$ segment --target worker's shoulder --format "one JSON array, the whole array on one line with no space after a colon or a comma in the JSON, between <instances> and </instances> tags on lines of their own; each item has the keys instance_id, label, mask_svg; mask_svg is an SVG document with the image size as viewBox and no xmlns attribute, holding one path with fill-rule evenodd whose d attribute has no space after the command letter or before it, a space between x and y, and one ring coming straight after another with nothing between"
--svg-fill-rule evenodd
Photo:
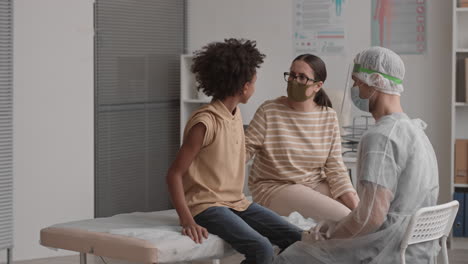
<instances>
[{"instance_id":1,"label":"worker's shoulder","mask_svg":"<svg viewBox=\"0 0 468 264\"><path fill-rule=\"evenodd\" d=\"M362 136L360 141L361 149L361 150L365 152L376 151L384 151L389 140L391 140L389 133L384 129L381 129L385 127L378 126L380 127L374 127L369 130Z\"/></svg>"},{"instance_id":2,"label":"worker's shoulder","mask_svg":"<svg viewBox=\"0 0 468 264\"><path fill-rule=\"evenodd\" d=\"M409 119L406 115L393 115L384 118L378 121L375 126L371 128L368 132L364 134L361 141L366 143L367 147L378 149L389 149L389 147L397 148L412 145L416 135L422 131L420 127L416 126L414 120Z\"/></svg>"},{"instance_id":3,"label":"worker's shoulder","mask_svg":"<svg viewBox=\"0 0 468 264\"><path fill-rule=\"evenodd\" d=\"M397 124L396 120L390 119L381 119L362 136L361 141L367 148L378 149L384 149L387 144L389 140L392 140L395 127Z\"/></svg>"}]
</instances>

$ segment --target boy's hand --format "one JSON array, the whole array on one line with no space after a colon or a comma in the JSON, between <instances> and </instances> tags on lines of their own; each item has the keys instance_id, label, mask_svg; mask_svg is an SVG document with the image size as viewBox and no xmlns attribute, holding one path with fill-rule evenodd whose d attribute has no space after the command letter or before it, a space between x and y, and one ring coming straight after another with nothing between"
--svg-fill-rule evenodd
<instances>
[{"instance_id":1,"label":"boy's hand","mask_svg":"<svg viewBox=\"0 0 468 264\"><path fill-rule=\"evenodd\" d=\"M188 236L196 243L201 244L203 238L207 239L208 237L208 233L207 229L201 226L200 226L194 222L191 223L186 225L182 225L182 234Z\"/></svg>"}]
</instances>

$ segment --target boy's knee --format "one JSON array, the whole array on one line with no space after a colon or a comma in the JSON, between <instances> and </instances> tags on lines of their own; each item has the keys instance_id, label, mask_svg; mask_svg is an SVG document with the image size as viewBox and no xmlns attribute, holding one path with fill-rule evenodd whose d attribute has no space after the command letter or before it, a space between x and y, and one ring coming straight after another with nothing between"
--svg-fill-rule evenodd
<instances>
[{"instance_id":1,"label":"boy's knee","mask_svg":"<svg viewBox=\"0 0 468 264\"><path fill-rule=\"evenodd\" d=\"M298 229L291 228L291 229L284 233L283 237L275 241L275 244L282 250L286 249L288 247L296 242L301 240L302 236L302 230Z\"/></svg>"},{"instance_id":2,"label":"boy's knee","mask_svg":"<svg viewBox=\"0 0 468 264\"><path fill-rule=\"evenodd\" d=\"M255 246L255 255L257 259L257 263L271 263L272 260L274 256L274 252L273 247L269 240L267 238L263 237L261 238L263 239L258 240Z\"/></svg>"},{"instance_id":3,"label":"boy's knee","mask_svg":"<svg viewBox=\"0 0 468 264\"><path fill-rule=\"evenodd\" d=\"M288 247L296 242L301 240L302 236L302 230L298 229L296 230L292 230L286 239L286 247Z\"/></svg>"}]
</instances>

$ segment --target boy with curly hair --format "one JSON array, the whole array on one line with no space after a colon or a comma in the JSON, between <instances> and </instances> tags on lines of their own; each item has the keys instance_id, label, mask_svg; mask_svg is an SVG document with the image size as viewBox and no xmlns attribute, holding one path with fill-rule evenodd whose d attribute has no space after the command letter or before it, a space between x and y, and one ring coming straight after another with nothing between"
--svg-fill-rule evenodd
<instances>
[{"instance_id":1,"label":"boy with curly hair","mask_svg":"<svg viewBox=\"0 0 468 264\"><path fill-rule=\"evenodd\" d=\"M202 243L203 238L208 238L208 232L219 236L246 257L242 263L272 263L274 256L271 242L283 249L301 239L301 230L288 222L275 213L255 203L249 202L243 194L245 167L245 144L243 124L238 104L247 102L255 91L256 73L265 56L258 51L255 41L232 39L227 39L223 42L210 43L195 54L192 70L196 77L198 88L213 99L211 103L200 108L193 113L185 127L183 143L167 175L167 181L171 198L178 214L183 234L188 236L197 243Z\"/></svg>"}]
</instances>

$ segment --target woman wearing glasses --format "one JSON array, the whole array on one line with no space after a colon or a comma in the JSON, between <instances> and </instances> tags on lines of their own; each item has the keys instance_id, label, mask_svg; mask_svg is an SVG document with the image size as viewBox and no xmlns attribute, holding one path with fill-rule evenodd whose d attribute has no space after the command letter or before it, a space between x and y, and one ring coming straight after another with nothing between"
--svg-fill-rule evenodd
<instances>
[{"instance_id":1,"label":"woman wearing glasses","mask_svg":"<svg viewBox=\"0 0 468 264\"><path fill-rule=\"evenodd\" d=\"M309 217L317 220L327 220L338 221L350 213L357 205L359 200L352 185L341 155L341 145L339 125L336 112L332 109L332 105L323 87L327 74L325 64L319 57L309 54L304 54L295 58L290 67L290 71L283 74L287 85L287 95L263 103L258 109L246 132L246 151L247 160L254 159L249 178L249 185L254 201L279 213L286 216L295 210L305 217Z\"/></svg>"}]
</instances>

